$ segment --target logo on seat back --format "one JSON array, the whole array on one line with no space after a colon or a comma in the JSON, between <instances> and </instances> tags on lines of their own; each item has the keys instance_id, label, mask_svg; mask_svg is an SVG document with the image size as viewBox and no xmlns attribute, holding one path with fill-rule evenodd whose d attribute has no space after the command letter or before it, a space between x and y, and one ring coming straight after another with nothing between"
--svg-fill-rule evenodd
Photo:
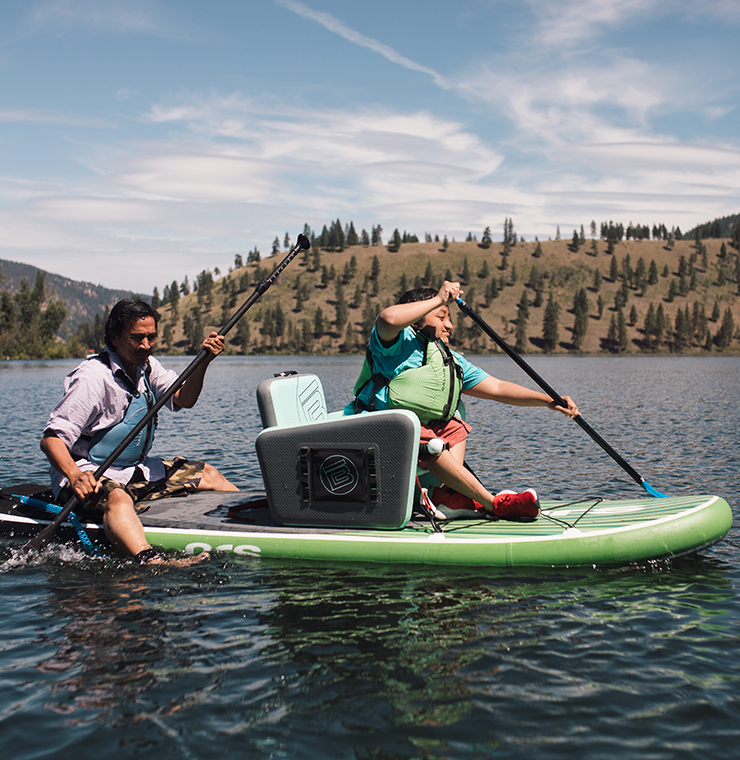
<instances>
[{"instance_id":1,"label":"logo on seat back","mask_svg":"<svg viewBox=\"0 0 740 760\"><path fill-rule=\"evenodd\" d=\"M322 387L318 379L314 378L309 380L307 384L297 387L297 403L300 417L309 422L316 422L326 418L326 409Z\"/></svg>"},{"instance_id":2,"label":"logo on seat back","mask_svg":"<svg viewBox=\"0 0 740 760\"><path fill-rule=\"evenodd\" d=\"M326 491L334 495L340 496L348 494L358 485L359 477L356 465L344 455L338 454L327 457L321 464L319 474L322 484Z\"/></svg>"}]
</instances>

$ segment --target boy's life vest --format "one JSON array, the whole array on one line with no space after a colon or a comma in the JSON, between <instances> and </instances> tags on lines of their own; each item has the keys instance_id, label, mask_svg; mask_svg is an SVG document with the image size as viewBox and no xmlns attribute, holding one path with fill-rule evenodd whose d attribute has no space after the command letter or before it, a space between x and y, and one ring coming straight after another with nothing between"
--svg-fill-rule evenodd
<instances>
[{"instance_id":1,"label":"boy's life vest","mask_svg":"<svg viewBox=\"0 0 740 760\"><path fill-rule=\"evenodd\" d=\"M108 429L96 432L91 438L87 459L96 464L102 464L132 429L153 406L155 402L155 396L149 380L151 369L148 364L144 374L145 392L139 392L126 374L119 375L124 381L131 398L122 420ZM111 466L124 467L136 465L146 457L152 445L158 417L154 415L148 423L124 450ZM99 360L110 367L110 358L107 352L90 358Z\"/></svg>"},{"instance_id":2,"label":"boy's life vest","mask_svg":"<svg viewBox=\"0 0 740 760\"><path fill-rule=\"evenodd\" d=\"M388 386L388 408L393 409L405 409L414 412L424 424L439 420L447 421L453 417L459 404L462 391L463 377L462 368L448 346L442 341L412 327L423 348L423 358L421 367L406 369L391 379L374 371L372 354L368 348L362 370L354 388L355 396L355 413L366 411L375 411L376 393L384 386ZM369 403L361 401L359 395L367 385L372 386Z\"/></svg>"}]
</instances>

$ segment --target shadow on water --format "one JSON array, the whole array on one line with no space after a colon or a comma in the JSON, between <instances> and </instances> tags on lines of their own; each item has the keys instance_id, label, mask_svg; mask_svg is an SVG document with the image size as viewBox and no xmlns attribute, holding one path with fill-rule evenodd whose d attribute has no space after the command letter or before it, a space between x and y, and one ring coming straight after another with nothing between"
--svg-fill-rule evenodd
<instances>
[{"instance_id":1,"label":"shadow on water","mask_svg":"<svg viewBox=\"0 0 740 760\"><path fill-rule=\"evenodd\" d=\"M36 695L23 721L2 720L4 736L12 738L19 760L55 743L77 758L111 754L141 757L492 757L536 748L538 757L570 757L575 739L583 756L632 757L637 750L659 758L697 741L704 750L722 753L730 720L735 720L736 675L729 674L725 658L734 652L737 614L733 609L736 592L721 563L704 557L604 570L471 572L413 568L240 560L164 572L117 562L51 557L35 566L4 571L31 575L38 594L21 612L23 630L35 629L35 638L24 640L27 679L33 669ZM700 741L694 734L698 719L707 727ZM15 684L16 706L22 702L23 684Z\"/></svg>"}]
</instances>

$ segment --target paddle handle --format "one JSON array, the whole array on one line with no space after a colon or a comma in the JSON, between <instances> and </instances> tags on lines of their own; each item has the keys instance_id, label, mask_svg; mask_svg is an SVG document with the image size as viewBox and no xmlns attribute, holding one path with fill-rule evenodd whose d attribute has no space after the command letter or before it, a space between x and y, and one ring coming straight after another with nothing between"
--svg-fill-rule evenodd
<instances>
[{"instance_id":1,"label":"paddle handle","mask_svg":"<svg viewBox=\"0 0 740 760\"><path fill-rule=\"evenodd\" d=\"M501 337L459 296L456 300L461 311L472 319L522 370L552 398L556 405L567 409L567 405L561 396ZM585 421L580 414L573 417L574 421L634 480L653 496L662 497L666 496L649 485L645 479Z\"/></svg>"},{"instance_id":2,"label":"paddle handle","mask_svg":"<svg viewBox=\"0 0 740 760\"><path fill-rule=\"evenodd\" d=\"M149 422L180 388L193 373L208 357L210 353L205 347L165 392L157 400L144 417L137 423L99 467L95 471L93 477L98 480ZM295 245L288 254L269 276L259 283L252 294L239 308L234 314L218 331L218 335L226 335L249 309L272 284L279 275L299 252L310 247L310 242L304 234L299 234ZM80 501L74 494L67 502L49 525L22 548L27 551L40 549L49 543L58 527Z\"/></svg>"}]
</instances>

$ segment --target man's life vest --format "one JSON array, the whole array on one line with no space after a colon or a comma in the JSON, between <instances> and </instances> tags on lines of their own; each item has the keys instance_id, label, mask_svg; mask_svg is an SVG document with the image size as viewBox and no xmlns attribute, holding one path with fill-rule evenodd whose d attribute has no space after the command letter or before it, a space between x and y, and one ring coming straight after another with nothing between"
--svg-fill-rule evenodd
<instances>
[{"instance_id":1,"label":"man's life vest","mask_svg":"<svg viewBox=\"0 0 740 760\"><path fill-rule=\"evenodd\" d=\"M133 428L155 404L155 396L149 380L151 369L148 364L144 376L146 389L143 393L139 392L125 373L121 375L131 396L129 404L121 421L106 430L99 431L92 436L87 459L96 464L102 464ZM136 465L144 459L152 446L157 420L155 415L116 459L112 466L124 467ZM102 361L110 367L110 358L106 351L92 358Z\"/></svg>"},{"instance_id":2,"label":"man's life vest","mask_svg":"<svg viewBox=\"0 0 740 760\"><path fill-rule=\"evenodd\" d=\"M379 373L374 372L372 354L368 348L360 375L355 385L355 414L364 411L374 411L377 391L384 386L388 386L388 406L392 409L405 409L414 412L424 424L439 420L448 421L456 413L462 391L462 368L447 345L441 340L430 337L412 327L423 348L423 361L420 367L405 370L390 379ZM369 404L360 400L359 395L367 385L372 386Z\"/></svg>"}]
</instances>

